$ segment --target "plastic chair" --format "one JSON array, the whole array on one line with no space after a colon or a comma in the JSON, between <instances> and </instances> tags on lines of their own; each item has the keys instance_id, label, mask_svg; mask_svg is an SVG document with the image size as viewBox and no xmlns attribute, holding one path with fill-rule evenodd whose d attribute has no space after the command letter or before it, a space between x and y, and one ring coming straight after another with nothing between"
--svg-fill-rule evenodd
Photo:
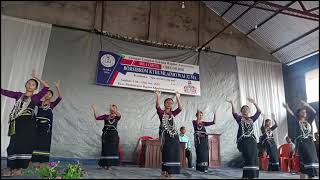
<instances>
[{"instance_id":1,"label":"plastic chair","mask_svg":"<svg viewBox=\"0 0 320 180\"><path fill-rule=\"evenodd\" d=\"M290 157L290 153L291 145L289 144L284 144L280 146L278 150L280 165L280 171L284 172L288 172L289 163Z\"/></svg>"},{"instance_id":2,"label":"plastic chair","mask_svg":"<svg viewBox=\"0 0 320 180\"><path fill-rule=\"evenodd\" d=\"M300 170L300 161L299 156L296 151L293 156L289 159L289 166L291 171L295 172L299 172Z\"/></svg>"},{"instance_id":3,"label":"plastic chair","mask_svg":"<svg viewBox=\"0 0 320 180\"><path fill-rule=\"evenodd\" d=\"M142 161L142 141L154 139L153 137L149 136L143 136L139 138L138 141L137 154L138 152L137 159L137 164L140 165Z\"/></svg>"}]
</instances>

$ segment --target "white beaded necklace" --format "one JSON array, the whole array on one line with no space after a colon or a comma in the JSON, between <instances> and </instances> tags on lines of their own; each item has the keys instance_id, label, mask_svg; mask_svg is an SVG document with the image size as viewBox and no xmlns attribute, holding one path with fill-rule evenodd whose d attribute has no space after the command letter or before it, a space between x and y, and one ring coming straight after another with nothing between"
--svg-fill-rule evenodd
<instances>
[{"instance_id":1,"label":"white beaded necklace","mask_svg":"<svg viewBox=\"0 0 320 180\"><path fill-rule=\"evenodd\" d=\"M162 118L162 124L166 132L167 131L169 133L170 137L174 137L177 133L178 135L177 129L176 131L175 123L174 123L172 115L169 116L169 115L164 114ZM173 125L170 125L169 121L172 121Z\"/></svg>"},{"instance_id":2,"label":"white beaded necklace","mask_svg":"<svg viewBox=\"0 0 320 180\"><path fill-rule=\"evenodd\" d=\"M50 108L50 104L44 104L44 103L43 101L41 108L45 110L48 110Z\"/></svg>"},{"instance_id":3,"label":"white beaded necklace","mask_svg":"<svg viewBox=\"0 0 320 180\"><path fill-rule=\"evenodd\" d=\"M111 118L111 115L109 115L107 120L110 124L114 124L115 120L115 118ZM111 121L112 120L114 121Z\"/></svg>"},{"instance_id":4,"label":"white beaded necklace","mask_svg":"<svg viewBox=\"0 0 320 180\"><path fill-rule=\"evenodd\" d=\"M251 135L253 132L253 121L251 119L247 120L243 118L241 121L242 132L243 136L251 136Z\"/></svg>"},{"instance_id":5,"label":"white beaded necklace","mask_svg":"<svg viewBox=\"0 0 320 180\"><path fill-rule=\"evenodd\" d=\"M20 116L23 112L25 110L26 110L29 105L31 101L31 97L26 97L28 98L24 99L24 95L22 95L16 102L13 109L10 114L9 117L10 121L15 119ZM21 105L22 103L22 107Z\"/></svg>"},{"instance_id":6,"label":"white beaded necklace","mask_svg":"<svg viewBox=\"0 0 320 180\"><path fill-rule=\"evenodd\" d=\"M198 130L201 130L203 128L203 124L202 123L198 123L197 121L197 126L196 126Z\"/></svg>"},{"instance_id":7,"label":"white beaded necklace","mask_svg":"<svg viewBox=\"0 0 320 180\"><path fill-rule=\"evenodd\" d=\"M307 122L303 121L299 121L299 125L302 133L302 137L304 138L308 138L306 137L311 136L311 125Z\"/></svg>"}]
</instances>

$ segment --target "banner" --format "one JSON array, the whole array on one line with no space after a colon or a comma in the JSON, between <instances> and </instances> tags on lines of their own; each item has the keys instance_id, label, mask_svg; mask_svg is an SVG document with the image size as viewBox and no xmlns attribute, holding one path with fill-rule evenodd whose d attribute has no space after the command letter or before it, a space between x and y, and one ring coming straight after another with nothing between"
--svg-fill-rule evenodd
<instances>
[{"instance_id":1,"label":"banner","mask_svg":"<svg viewBox=\"0 0 320 180\"><path fill-rule=\"evenodd\" d=\"M130 88L148 90L157 90L164 92L169 92L174 93L177 91L182 94L193 95L200 96L200 89L199 66L166 61L123 54L119 55L111 52L101 51L99 53L99 58L97 68L96 84L101 85L113 86Z\"/></svg>"}]
</instances>

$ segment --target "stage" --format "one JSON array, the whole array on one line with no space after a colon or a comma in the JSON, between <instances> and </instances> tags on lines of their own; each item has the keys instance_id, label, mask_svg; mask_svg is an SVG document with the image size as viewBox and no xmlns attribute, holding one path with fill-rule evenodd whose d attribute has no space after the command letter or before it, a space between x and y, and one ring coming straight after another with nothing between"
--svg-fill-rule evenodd
<instances>
[{"instance_id":1,"label":"stage","mask_svg":"<svg viewBox=\"0 0 320 180\"><path fill-rule=\"evenodd\" d=\"M117 167L112 167L111 170L107 170L101 169L96 165L92 163L84 163L82 166L86 169L87 175L84 179L146 179L160 179L160 169L140 168L135 165L129 164L125 164L121 166ZM194 169L182 169L181 174L173 175L177 179L237 179L241 178L242 174L242 169L238 169L226 167L223 167L215 169L209 169L208 173L203 173L199 172ZM299 179L299 175L297 174L294 175L289 173L260 171L260 177L258 178L265 179ZM21 177L9 177L11 178L4 177L0 177L7 179L15 178L24 179L32 178L34 177L23 176ZM1 164L2 168L6 167L5 166L6 162L3 158ZM60 163L66 163L65 161Z\"/></svg>"}]
</instances>

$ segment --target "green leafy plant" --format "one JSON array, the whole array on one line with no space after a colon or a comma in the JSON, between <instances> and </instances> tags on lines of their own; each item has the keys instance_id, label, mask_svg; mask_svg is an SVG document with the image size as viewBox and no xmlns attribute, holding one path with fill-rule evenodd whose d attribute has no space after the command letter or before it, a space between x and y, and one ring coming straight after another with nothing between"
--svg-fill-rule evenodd
<instances>
[{"instance_id":1,"label":"green leafy plant","mask_svg":"<svg viewBox=\"0 0 320 180\"><path fill-rule=\"evenodd\" d=\"M81 167L79 162L76 164L68 164L66 169L62 175L62 179L80 179L84 177L85 173L84 169Z\"/></svg>"},{"instance_id":2,"label":"green leafy plant","mask_svg":"<svg viewBox=\"0 0 320 180\"><path fill-rule=\"evenodd\" d=\"M40 168L39 169L33 168L29 170L24 173L26 175L36 176L40 177L44 179L81 179L85 176L85 172L83 168L80 165L79 161L78 160L77 164L68 164L66 168L65 169L61 167L58 166L60 162L51 162Z\"/></svg>"}]
</instances>

